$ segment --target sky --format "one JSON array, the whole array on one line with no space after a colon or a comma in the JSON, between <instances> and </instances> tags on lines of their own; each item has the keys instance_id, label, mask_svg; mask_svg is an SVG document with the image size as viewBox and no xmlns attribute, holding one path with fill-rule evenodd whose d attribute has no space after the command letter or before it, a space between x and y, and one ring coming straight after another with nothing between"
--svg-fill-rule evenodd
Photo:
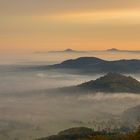
<instances>
[{"instance_id":1,"label":"sky","mask_svg":"<svg viewBox=\"0 0 140 140\"><path fill-rule=\"evenodd\" d=\"M14 52L19 53L39 51L62 50L67 48L71 48L77 50L102 50L110 48L115 48L129 50L140 50L140 0L75 0L9 0L0 0L0 53Z\"/></svg>"}]
</instances>

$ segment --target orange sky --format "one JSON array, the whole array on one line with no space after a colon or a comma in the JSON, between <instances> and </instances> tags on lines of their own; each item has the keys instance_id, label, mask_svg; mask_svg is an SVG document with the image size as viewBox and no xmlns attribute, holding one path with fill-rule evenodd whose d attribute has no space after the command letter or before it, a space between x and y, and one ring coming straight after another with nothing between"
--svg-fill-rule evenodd
<instances>
[{"instance_id":1,"label":"orange sky","mask_svg":"<svg viewBox=\"0 0 140 140\"><path fill-rule=\"evenodd\" d=\"M0 32L0 52L32 52L36 51L59 50L69 48L83 50L99 50L111 48L140 50L140 9L140 0L131 1L133 0L120 0L116 1L112 0L66 0L29 0L31 1L23 0L13 0L12 2L7 0L0 0L0 15L1 19Z\"/></svg>"}]
</instances>

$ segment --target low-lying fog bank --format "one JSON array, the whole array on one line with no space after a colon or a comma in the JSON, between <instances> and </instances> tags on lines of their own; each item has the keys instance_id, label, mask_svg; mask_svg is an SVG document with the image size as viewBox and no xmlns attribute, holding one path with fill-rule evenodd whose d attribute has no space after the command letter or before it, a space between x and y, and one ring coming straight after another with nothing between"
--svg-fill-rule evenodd
<instances>
[{"instance_id":1,"label":"low-lying fog bank","mask_svg":"<svg viewBox=\"0 0 140 140\"><path fill-rule=\"evenodd\" d=\"M120 116L123 112L129 108L133 107L140 104L140 95L138 94L123 93L107 94L104 93L90 94L85 93L84 95L74 96L69 95L63 96L59 96L59 93L52 96L45 92L45 89L65 86L76 85L90 80L94 80L102 75L95 75L91 76L83 75L75 75L67 74L52 72L31 72L11 70L9 68L8 71L4 71L4 70L0 72L0 110L0 139L5 140L14 140L20 138L19 140L30 140L35 138L42 137L49 135L54 134L62 130L72 127L80 126L84 126L91 127L96 129L108 127L117 127L119 128L122 124ZM140 80L140 75L133 75L136 79ZM41 91L44 90L43 95L40 91Z\"/></svg>"},{"instance_id":2,"label":"low-lying fog bank","mask_svg":"<svg viewBox=\"0 0 140 140\"><path fill-rule=\"evenodd\" d=\"M6 97L8 96L1 96L0 101L0 138L6 139L9 137L11 140L17 137L17 138L22 136L22 139L29 139L54 134L59 131L68 128L78 126L84 126L91 127L97 129L102 126L102 127L120 127L122 123L120 117L123 112L127 109L134 106L139 105L140 101L140 95L128 94L120 95L120 93L111 95L111 94L106 95L102 93L98 93L95 95L86 95L77 97L73 96L67 96L63 97L58 95L52 97L45 95L34 95L17 97L15 96ZM107 125L109 121L111 124ZM101 125L104 124L104 126Z\"/></svg>"}]
</instances>

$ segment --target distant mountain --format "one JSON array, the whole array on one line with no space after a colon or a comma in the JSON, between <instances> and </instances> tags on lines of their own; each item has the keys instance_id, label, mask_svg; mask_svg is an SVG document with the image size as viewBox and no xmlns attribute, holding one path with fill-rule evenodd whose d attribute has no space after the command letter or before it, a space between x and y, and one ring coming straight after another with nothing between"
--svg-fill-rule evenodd
<instances>
[{"instance_id":1,"label":"distant mountain","mask_svg":"<svg viewBox=\"0 0 140 140\"><path fill-rule=\"evenodd\" d=\"M140 50L121 50L114 48L110 48L112 49L107 49L106 52L111 52L116 53L120 52L129 53L140 53Z\"/></svg>"},{"instance_id":2,"label":"distant mountain","mask_svg":"<svg viewBox=\"0 0 140 140\"><path fill-rule=\"evenodd\" d=\"M68 48L68 49L61 51L50 51L47 53L86 53L86 51L79 51Z\"/></svg>"},{"instance_id":3,"label":"distant mountain","mask_svg":"<svg viewBox=\"0 0 140 140\"><path fill-rule=\"evenodd\" d=\"M104 73L112 72L125 73L139 73L140 71L140 61L139 59L125 60L108 61L104 60L94 57L79 57L81 58L67 60L59 64L52 65L48 66L43 66L39 68L42 68L43 70L48 69L57 69L72 70L78 72L87 73L85 74L92 73L99 73L97 74Z\"/></svg>"},{"instance_id":4,"label":"distant mountain","mask_svg":"<svg viewBox=\"0 0 140 140\"><path fill-rule=\"evenodd\" d=\"M107 53L105 52L110 53L126 53L139 54L140 52L140 50L120 50L116 48L113 48L105 50L92 50L88 51L90 50L84 51L74 50L70 48L63 50L58 51L60 50L56 51L58 50L54 51L37 51L33 53L38 54L43 54L48 53L52 54L55 53L53 54L58 53L62 54L65 53L67 54L72 53L85 53L89 54L100 53Z\"/></svg>"},{"instance_id":5,"label":"distant mountain","mask_svg":"<svg viewBox=\"0 0 140 140\"><path fill-rule=\"evenodd\" d=\"M111 48L113 49L108 49L105 51L112 52L117 52L121 51L115 48Z\"/></svg>"},{"instance_id":6,"label":"distant mountain","mask_svg":"<svg viewBox=\"0 0 140 140\"><path fill-rule=\"evenodd\" d=\"M140 82L129 76L125 76L120 74L114 73L108 73L108 74L95 80L92 80L88 82L83 83L79 85L75 86L60 88L56 89L57 92L66 93L84 93L94 93L98 92L113 93L140 93Z\"/></svg>"},{"instance_id":7,"label":"distant mountain","mask_svg":"<svg viewBox=\"0 0 140 140\"><path fill-rule=\"evenodd\" d=\"M86 65L86 66L90 66L98 63L105 62L104 60L94 57L80 57L80 58L73 60L72 59L64 61L59 65L56 66L58 66L62 67L60 66L64 67L63 66L67 68L69 67L70 68L78 68L82 67Z\"/></svg>"}]
</instances>

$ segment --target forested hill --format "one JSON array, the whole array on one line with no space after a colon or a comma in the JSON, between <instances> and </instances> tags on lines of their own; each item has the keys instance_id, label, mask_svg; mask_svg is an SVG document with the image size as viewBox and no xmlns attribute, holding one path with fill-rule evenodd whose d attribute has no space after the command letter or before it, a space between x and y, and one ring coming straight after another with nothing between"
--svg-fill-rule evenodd
<instances>
[{"instance_id":1,"label":"forested hill","mask_svg":"<svg viewBox=\"0 0 140 140\"><path fill-rule=\"evenodd\" d=\"M79 72L88 73L101 73L112 72L129 73L139 73L140 71L140 61L139 59L125 60L125 59L123 60L109 61L101 59L94 57L79 57L81 58L67 60L62 62L63 63L47 66L43 66L39 68L46 69L60 69L71 70L75 70Z\"/></svg>"},{"instance_id":2,"label":"forested hill","mask_svg":"<svg viewBox=\"0 0 140 140\"><path fill-rule=\"evenodd\" d=\"M134 78L130 76L126 76L121 74L115 73L108 73L108 74L95 80L90 80L92 81L87 82L74 86L60 88L56 89L57 92L66 93L74 93L72 94L81 93L95 93L99 92L110 93L135 93L139 94L140 92L140 82L135 79Z\"/></svg>"}]
</instances>

